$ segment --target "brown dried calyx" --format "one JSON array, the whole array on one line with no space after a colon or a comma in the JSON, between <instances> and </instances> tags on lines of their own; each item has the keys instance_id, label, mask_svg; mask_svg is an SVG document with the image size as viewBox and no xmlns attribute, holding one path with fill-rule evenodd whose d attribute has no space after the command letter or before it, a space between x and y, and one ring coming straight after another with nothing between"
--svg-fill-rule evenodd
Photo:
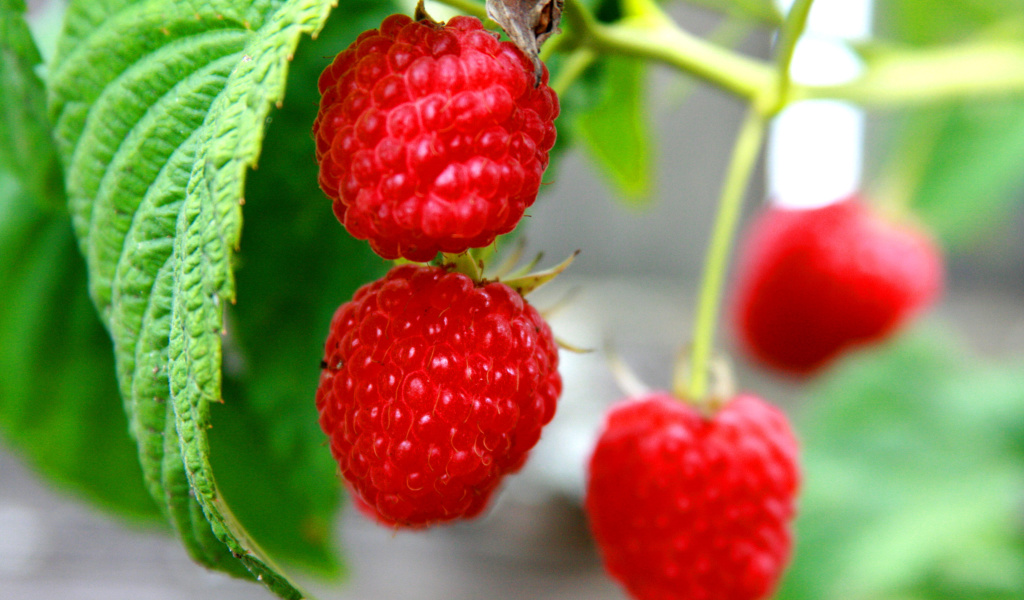
<instances>
[{"instance_id":1,"label":"brown dried calyx","mask_svg":"<svg viewBox=\"0 0 1024 600\"><path fill-rule=\"evenodd\" d=\"M536 85L540 84L542 69L539 54L540 48L549 37L558 31L565 0L486 0L486 9L489 17L501 26L513 43L525 53L534 64Z\"/></svg>"}]
</instances>

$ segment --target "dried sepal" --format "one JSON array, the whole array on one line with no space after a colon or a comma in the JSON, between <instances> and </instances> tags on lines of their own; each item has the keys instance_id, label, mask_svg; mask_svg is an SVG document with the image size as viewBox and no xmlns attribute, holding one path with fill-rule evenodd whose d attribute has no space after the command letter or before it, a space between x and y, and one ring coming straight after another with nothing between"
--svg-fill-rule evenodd
<instances>
[{"instance_id":1,"label":"dried sepal","mask_svg":"<svg viewBox=\"0 0 1024 600\"><path fill-rule=\"evenodd\" d=\"M560 31L559 26L565 0L486 0L486 8L488 16L502 27L513 43L517 46L530 58L534 65L536 86L541 83L542 65L539 56L540 49L544 42L555 33Z\"/></svg>"},{"instance_id":2,"label":"dried sepal","mask_svg":"<svg viewBox=\"0 0 1024 600\"><path fill-rule=\"evenodd\" d=\"M518 277L502 280L502 282L524 296L552 280L567 269L581 251L577 250L570 256L560 264L546 270Z\"/></svg>"}]
</instances>

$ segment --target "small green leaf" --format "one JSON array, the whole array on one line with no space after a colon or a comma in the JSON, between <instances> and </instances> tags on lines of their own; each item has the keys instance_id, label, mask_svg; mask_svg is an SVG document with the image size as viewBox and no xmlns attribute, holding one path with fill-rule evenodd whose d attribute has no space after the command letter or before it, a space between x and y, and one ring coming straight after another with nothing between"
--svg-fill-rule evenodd
<instances>
[{"instance_id":1,"label":"small green leaf","mask_svg":"<svg viewBox=\"0 0 1024 600\"><path fill-rule=\"evenodd\" d=\"M42 60L23 17L25 5L22 0L3 0L0 4L0 166L18 179L30 198L44 207L53 208L63 203L63 191L60 170L47 116L44 86L36 71Z\"/></svg>"},{"instance_id":2,"label":"small green leaf","mask_svg":"<svg viewBox=\"0 0 1024 600\"><path fill-rule=\"evenodd\" d=\"M643 60L621 57L609 57L594 67L604 70L600 94L596 103L576 116L572 124L600 171L606 173L627 202L634 205L644 205L650 198L653 168L649 114L646 102L646 66Z\"/></svg>"},{"instance_id":3,"label":"small green leaf","mask_svg":"<svg viewBox=\"0 0 1024 600\"><path fill-rule=\"evenodd\" d=\"M1024 530L1020 523L1020 492L1024 487L1024 366L1017 361L995 365L970 356L959 341L938 332L921 328L877 352L863 353L851 358L808 396L798 429L802 440L805 483L797 525L795 561L778 596L779 600L946 598L979 598L1009 600L1024 596Z\"/></svg>"}]
</instances>

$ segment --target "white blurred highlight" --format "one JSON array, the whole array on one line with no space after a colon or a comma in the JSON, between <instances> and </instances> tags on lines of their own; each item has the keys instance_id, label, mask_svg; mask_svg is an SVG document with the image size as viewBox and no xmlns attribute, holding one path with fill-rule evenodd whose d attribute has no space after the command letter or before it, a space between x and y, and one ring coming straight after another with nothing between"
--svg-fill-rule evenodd
<instances>
[{"instance_id":1,"label":"white blurred highlight","mask_svg":"<svg viewBox=\"0 0 1024 600\"><path fill-rule=\"evenodd\" d=\"M810 208L823 206L842 199L859 190L861 185L865 117L863 111L849 103L825 100L810 100L791 104L773 122L768 143L767 168L769 201L777 205L793 208ZM870 33L871 0L818 0L812 7L805 33L796 47L791 67L791 77L798 83L812 85L835 85L854 79L862 71L862 63L848 45L848 40L866 37ZM779 0L780 7L787 12L793 0Z\"/></svg>"},{"instance_id":2,"label":"white blurred highlight","mask_svg":"<svg viewBox=\"0 0 1024 600\"><path fill-rule=\"evenodd\" d=\"M822 206L843 198L856 191L860 187L864 122L863 112L847 103L815 100L800 102L789 107L778 116L772 125L768 146L769 200L777 205L795 208L809 208Z\"/></svg>"}]
</instances>

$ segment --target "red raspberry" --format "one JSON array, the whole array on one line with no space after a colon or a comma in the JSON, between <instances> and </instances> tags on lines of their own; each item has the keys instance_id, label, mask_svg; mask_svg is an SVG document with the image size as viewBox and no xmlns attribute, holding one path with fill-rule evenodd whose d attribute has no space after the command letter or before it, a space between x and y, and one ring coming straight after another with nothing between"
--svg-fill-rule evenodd
<instances>
[{"instance_id":1,"label":"red raspberry","mask_svg":"<svg viewBox=\"0 0 1024 600\"><path fill-rule=\"evenodd\" d=\"M828 206L809 210L768 208L753 224L741 250L733 310L734 324L743 347L755 358L772 367L795 374L807 374L819 369L851 347L881 340L934 300L942 288L943 268L939 251L933 242L921 232L883 220L855 197Z\"/></svg>"},{"instance_id":2,"label":"red raspberry","mask_svg":"<svg viewBox=\"0 0 1024 600\"><path fill-rule=\"evenodd\" d=\"M535 309L516 291L500 282L475 283L469 277L437 267L406 265L393 268L384 278L359 288L352 300L340 306L332 319L316 401L322 428L330 438L331 449L349 486L384 522L402 526L418 527L479 514L504 476L519 469L540 436L542 426L552 419L561 389L557 349L550 328Z\"/></svg>"},{"instance_id":3,"label":"red raspberry","mask_svg":"<svg viewBox=\"0 0 1024 600\"><path fill-rule=\"evenodd\" d=\"M773 591L792 551L790 525L800 477L797 461L798 446L784 414L752 395L739 395L710 419L664 392L616 404L610 411L590 462L586 506L592 529L607 570L639 600L759 600Z\"/></svg>"},{"instance_id":4,"label":"red raspberry","mask_svg":"<svg viewBox=\"0 0 1024 600\"><path fill-rule=\"evenodd\" d=\"M322 74L318 83L322 98L314 127L322 188L334 201L334 213L354 238L367 239L375 252L387 259L403 257L420 262L428 261L440 251L454 253L491 244L496 236L512 230L535 199L556 136L553 121L560 111L556 95L547 84L546 68L540 86L535 86L532 62L511 42L501 42L474 17L454 17L446 26L394 14L383 21L380 29L363 32Z\"/></svg>"}]
</instances>

